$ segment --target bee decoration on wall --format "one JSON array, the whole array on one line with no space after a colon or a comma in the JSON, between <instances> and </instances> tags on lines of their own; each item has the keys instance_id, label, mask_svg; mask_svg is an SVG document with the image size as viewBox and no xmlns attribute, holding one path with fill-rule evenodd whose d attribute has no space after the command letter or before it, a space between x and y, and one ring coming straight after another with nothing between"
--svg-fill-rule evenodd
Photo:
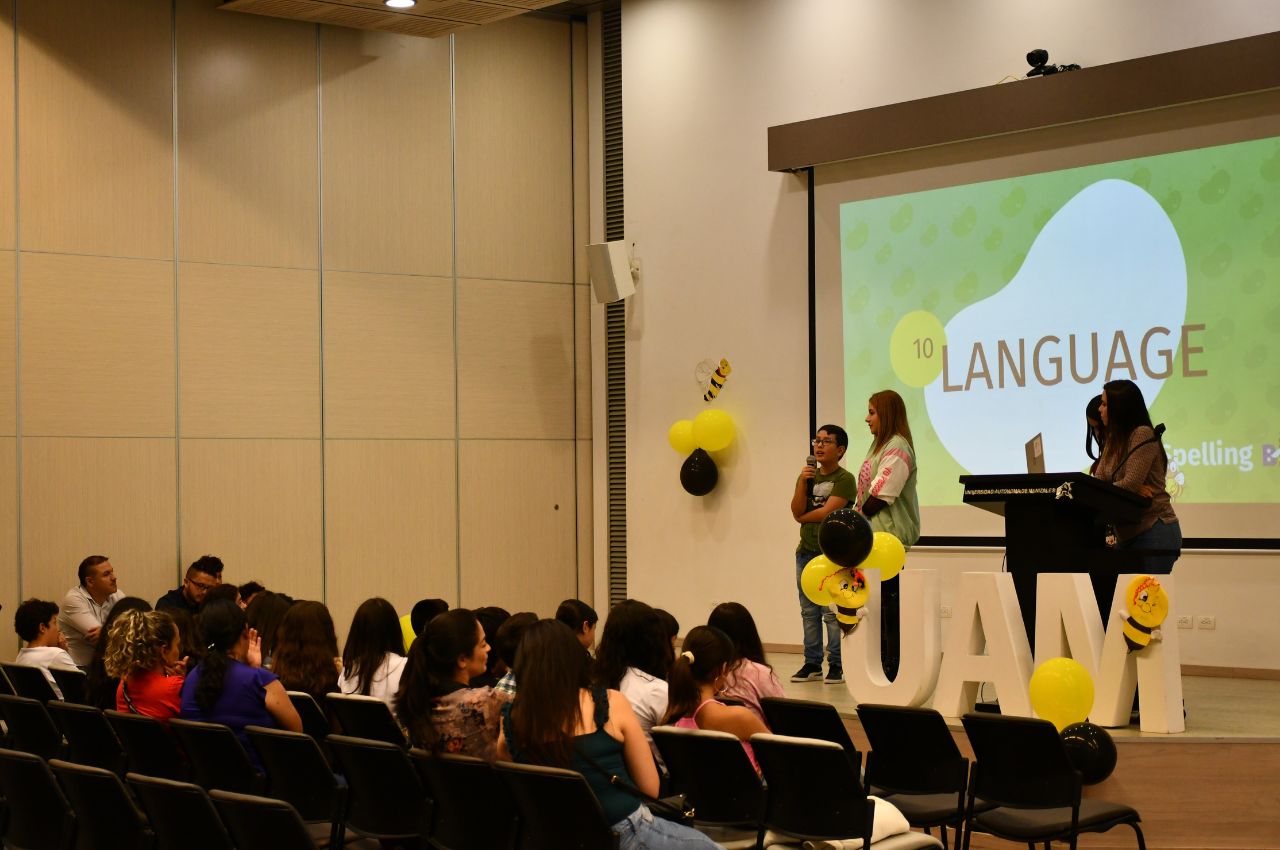
<instances>
[{"instance_id":1,"label":"bee decoration on wall","mask_svg":"<svg viewBox=\"0 0 1280 850\"><path fill-rule=\"evenodd\" d=\"M1130 652L1141 650L1150 644L1153 639L1153 634L1166 618L1169 612L1169 599L1162 585L1153 576L1139 575L1132 580L1126 592L1128 615L1123 624L1123 633L1126 644Z\"/></svg>"},{"instance_id":2,"label":"bee decoration on wall","mask_svg":"<svg viewBox=\"0 0 1280 850\"><path fill-rule=\"evenodd\" d=\"M707 385L703 397L704 401L711 402L716 398L726 382L732 368L727 360L722 358L709 376L701 381ZM710 366L708 361L703 362Z\"/></svg>"}]
</instances>

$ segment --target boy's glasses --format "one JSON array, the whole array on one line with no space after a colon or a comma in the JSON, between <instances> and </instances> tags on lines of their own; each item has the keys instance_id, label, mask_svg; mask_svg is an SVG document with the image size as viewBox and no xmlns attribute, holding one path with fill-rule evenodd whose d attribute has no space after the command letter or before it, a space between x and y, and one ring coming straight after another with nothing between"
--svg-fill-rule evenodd
<instances>
[{"instance_id":1,"label":"boy's glasses","mask_svg":"<svg viewBox=\"0 0 1280 850\"><path fill-rule=\"evenodd\" d=\"M822 445L823 446L831 446L836 445L836 440L832 438L818 438L811 440L811 445L816 446Z\"/></svg>"}]
</instances>

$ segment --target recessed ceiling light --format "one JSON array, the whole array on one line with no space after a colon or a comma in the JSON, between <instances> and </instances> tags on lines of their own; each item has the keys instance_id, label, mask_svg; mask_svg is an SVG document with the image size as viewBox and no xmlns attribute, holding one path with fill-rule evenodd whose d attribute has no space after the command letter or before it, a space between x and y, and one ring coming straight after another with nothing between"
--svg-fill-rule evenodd
<instances>
[{"instance_id":1,"label":"recessed ceiling light","mask_svg":"<svg viewBox=\"0 0 1280 850\"><path fill-rule=\"evenodd\" d=\"M416 5L416 0L384 0L385 5L391 8L410 8Z\"/></svg>"}]
</instances>

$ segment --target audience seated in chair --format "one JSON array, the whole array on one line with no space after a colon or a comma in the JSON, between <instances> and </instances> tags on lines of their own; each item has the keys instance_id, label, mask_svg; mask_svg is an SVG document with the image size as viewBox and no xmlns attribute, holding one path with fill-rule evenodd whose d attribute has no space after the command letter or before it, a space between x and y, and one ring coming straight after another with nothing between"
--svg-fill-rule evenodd
<instances>
[{"instance_id":1,"label":"audience seated in chair","mask_svg":"<svg viewBox=\"0 0 1280 850\"><path fill-rule=\"evenodd\" d=\"M512 616L506 609L496 606L484 606L473 611L490 643L500 628ZM498 653L489 651L484 672L474 677L469 684L473 687L495 687L507 670L507 666Z\"/></svg>"},{"instance_id":2,"label":"audience seated in chair","mask_svg":"<svg viewBox=\"0 0 1280 850\"><path fill-rule=\"evenodd\" d=\"M517 684L514 673L514 660L524 633L530 625L538 621L538 614L531 612L519 612L507 619L498 629L492 641L492 652L497 653L508 670L494 686L495 691L506 700L513 699L517 691Z\"/></svg>"},{"instance_id":3,"label":"audience seated in chair","mask_svg":"<svg viewBox=\"0 0 1280 850\"><path fill-rule=\"evenodd\" d=\"M339 692L338 681L342 668L342 659L339 653L335 628L331 615L323 603L316 601L299 601L292 605L281 619L276 634L276 639L271 668L287 690L305 692L322 704L326 694Z\"/></svg>"},{"instance_id":4,"label":"audience seated in chair","mask_svg":"<svg viewBox=\"0 0 1280 850\"><path fill-rule=\"evenodd\" d=\"M104 710L115 710L119 681L106 672L104 660L108 642L105 638L95 644L92 657L85 671L86 675L86 696L90 704ZM102 627L102 634L107 637L116 620L128 611L151 611L152 607L146 600L138 597L123 597L115 604L106 618Z\"/></svg>"},{"instance_id":5,"label":"audience seated in chair","mask_svg":"<svg viewBox=\"0 0 1280 850\"><path fill-rule=\"evenodd\" d=\"M622 850L637 848L714 848L718 845L694 829L652 817L642 795L656 796L660 779L652 754L629 702L620 692L591 685L587 660L575 633L555 620L543 620L528 628L517 653L516 674L520 685L515 702L504 705L503 734L498 746L500 758L579 771L597 797Z\"/></svg>"},{"instance_id":6,"label":"audience seated in chair","mask_svg":"<svg viewBox=\"0 0 1280 850\"><path fill-rule=\"evenodd\" d=\"M164 722L179 715L181 710L181 691L186 671L185 659L181 655L181 639L173 618L164 611L134 611L130 610L117 617L108 635L104 664L108 675L119 680L116 710L153 717Z\"/></svg>"},{"instance_id":7,"label":"audience seated in chair","mask_svg":"<svg viewBox=\"0 0 1280 850\"><path fill-rule=\"evenodd\" d=\"M569 627L574 633L580 643L589 652L594 648L596 627L599 619L595 610L589 604L577 599L565 599L557 608L555 618Z\"/></svg>"},{"instance_id":8,"label":"audience seated in chair","mask_svg":"<svg viewBox=\"0 0 1280 850\"><path fill-rule=\"evenodd\" d=\"M430 621L412 647L395 701L396 711L413 744L431 752L458 753L493 759L502 700L491 687L470 688L471 678L484 673L489 649L483 629L472 611L459 608L440 614Z\"/></svg>"},{"instance_id":9,"label":"audience seated in chair","mask_svg":"<svg viewBox=\"0 0 1280 850\"><path fill-rule=\"evenodd\" d=\"M643 602L627 599L612 607L605 623L592 670L594 682L603 687L620 691L629 701L647 741L653 746L651 729L662 722L668 707L668 685L666 681L673 658L672 646L662 621L655 609ZM659 768L663 766L654 749Z\"/></svg>"},{"instance_id":10,"label":"audience seated in chair","mask_svg":"<svg viewBox=\"0 0 1280 850\"><path fill-rule=\"evenodd\" d=\"M338 681L338 689L342 693L377 697L390 704L399 688L406 661L403 648L401 627L395 609L387 599L377 597L366 600L358 607L352 619L342 657L342 672Z\"/></svg>"},{"instance_id":11,"label":"audience seated in chair","mask_svg":"<svg viewBox=\"0 0 1280 850\"><path fill-rule=\"evenodd\" d=\"M78 569L78 584L67 592L59 603L59 626L67 640L69 653L79 667L86 667L101 643L99 637L104 634L110 612L125 596L119 589L114 569L107 556L91 555L82 561Z\"/></svg>"},{"instance_id":12,"label":"audience seated in chair","mask_svg":"<svg viewBox=\"0 0 1280 850\"><path fill-rule=\"evenodd\" d=\"M267 590L263 590L254 596L253 600L246 609L249 626L256 631L261 641L263 666L272 668L278 628L283 617L293 603L292 599L285 595Z\"/></svg>"},{"instance_id":13,"label":"audience seated in chair","mask_svg":"<svg viewBox=\"0 0 1280 850\"><path fill-rule=\"evenodd\" d=\"M730 668L720 696L739 700L763 721L767 723L760 701L764 698L785 696L783 686L766 661L762 644L754 619L746 607L737 602L725 602L716 606L709 617L708 626L720 629L732 640L738 661Z\"/></svg>"},{"instance_id":14,"label":"audience seated in chair","mask_svg":"<svg viewBox=\"0 0 1280 850\"><path fill-rule=\"evenodd\" d=\"M727 706L716 701L716 695L724 685L728 672L737 660L731 639L718 629L701 625L691 630L685 639L682 653L674 661L668 678L669 704L664 723L686 728L727 732L739 738L752 762L757 764L749 740L752 734L769 732L761 719L747 707Z\"/></svg>"},{"instance_id":15,"label":"audience seated in chair","mask_svg":"<svg viewBox=\"0 0 1280 850\"><path fill-rule=\"evenodd\" d=\"M18 653L14 661L18 664L41 668L55 694L61 699L62 693L49 670L50 665L74 667L74 663L67 651L67 642L61 632L58 621L59 608L55 603L36 599L29 599L20 604L15 614L14 623L17 634L26 644ZM37 688L39 680L34 679Z\"/></svg>"}]
</instances>

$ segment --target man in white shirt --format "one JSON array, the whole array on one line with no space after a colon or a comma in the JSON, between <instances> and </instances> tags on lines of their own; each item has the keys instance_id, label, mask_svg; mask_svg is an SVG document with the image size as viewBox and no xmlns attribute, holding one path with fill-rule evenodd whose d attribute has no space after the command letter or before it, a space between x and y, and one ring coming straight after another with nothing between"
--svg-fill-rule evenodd
<instances>
[{"instance_id":1,"label":"man in white shirt","mask_svg":"<svg viewBox=\"0 0 1280 850\"><path fill-rule=\"evenodd\" d=\"M61 633L58 622L59 607L52 602L30 598L20 605L15 614L15 631L26 644L19 652L14 662L18 664L41 668L55 693L61 698L62 694L49 670L50 665L74 667L74 663L66 648L67 644Z\"/></svg>"},{"instance_id":2,"label":"man in white shirt","mask_svg":"<svg viewBox=\"0 0 1280 850\"><path fill-rule=\"evenodd\" d=\"M84 668L90 663L97 643L100 638L102 625L115 604L125 594L117 590L117 579L109 559L100 555L92 555L82 561L77 572L81 583L67 592L60 603L59 626L66 639L67 649L76 666Z\"/></svg>"}]
</instances>

